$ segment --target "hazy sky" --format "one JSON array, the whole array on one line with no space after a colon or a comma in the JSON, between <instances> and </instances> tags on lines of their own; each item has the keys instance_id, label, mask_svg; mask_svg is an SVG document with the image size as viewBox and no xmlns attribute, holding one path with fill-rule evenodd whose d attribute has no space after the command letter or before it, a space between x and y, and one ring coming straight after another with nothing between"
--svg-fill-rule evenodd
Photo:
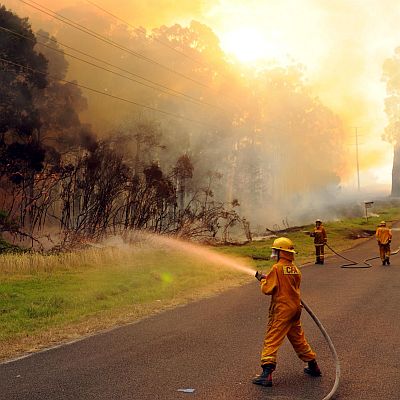
<instances>
[{"instance_id":1,"label":"hazy sky","mask_svg":"<svg viewBox=\"0 0 400 400\"><path fill-rule=\"evenodd\" d=\"M381 82L382 66L384 59L391 56L395 47L400 46L400 2L395 0L300 0L281 0L275 1L253 0L221 0L208 14L205 21L211 25L218 34L226 50L235 52L235 40L240 43L240 35L235 37L235 33L241 30L250 37L254 34L257 38L257 45L253 52L256 57L272 57L284 62L292 58L305 65L308 78L323 101L330 106L345 120L348 127L358 126L360 136L360 164L364 172L360 180L375 179L381 182L391 182L392 147L380 140L380 136L386 122L383 107L383 100L385 96L385 84ZM242 56L251 59L251 45L248 54L244 43L238 47L243 49ZM375 167L368 171L368 165L374 163L376 159L381 160L381 170Z\"/></svg>"},{"instance_id":2,"label":"hazy sky","mask_svg":"<svg viewBox=\"0 0 400 400\"><path fill-rule=\"evenodd\" d=\"M395 48L400 45L400 1L394 0L193 0L92 0L97 4L134 24L148 28L176 22L185 24L194 19L209 25L219 37L224 50L237 56L241 61L255 65L262 65L263 59L274 59L282 63L294 60L304 65L307 78L322 101L341 116L350 130L357 125L360 136L360 164L363 170L361 180L372 179L379 183L389 183L391 178L392 147L382 141L380 137L386 123L383 105L385 87L381 79L383 61L392 55ZM54 10L59 10L78 5L83 8L94 7L85 1L34 0ZM35 12L18 0L5 0L1 3L27 16ZM350 141L349 146L353 146L355 159L355 141ZM374 168L368 171L368 166L373 164Z\"/></svg>"}]
</instances>

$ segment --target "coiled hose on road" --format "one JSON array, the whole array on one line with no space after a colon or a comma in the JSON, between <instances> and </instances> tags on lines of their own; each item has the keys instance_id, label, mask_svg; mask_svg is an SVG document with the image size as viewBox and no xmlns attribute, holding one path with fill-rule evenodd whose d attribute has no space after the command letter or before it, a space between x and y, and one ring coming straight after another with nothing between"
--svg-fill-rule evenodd
<instances>
[{"instance_id":1,"label":"coiled hose on road","mask_svg":"<svg viewBox=\"0 0 400 400\"><path fill-rule=\"evenodd\" d=\"M365 265L360 264L360 263L345 257L337 252L330 246L326 243L325 245L336 255L345 260L350 262L347 264L343 264L339 267L344 268L369 268L373 266L367 261L370 261L374 259L379 258L379 256L364 260L363 263Z\"/></svg>"},{"instance_id":2,"label":"coiled hose on road","mask_svg":"<svg viewBox=\"0 0 400 400\"><path fill-rule=\"evenodd\" d=\"M345 260L351 262L347 264L343 264L339 267L344 268L371 268L373 265L368 262L370 261L381 258L379 257L381 256L377 256L366 259L361 263L355 261L345 257L337 252L330 246L327 244L325 244L334 254L340 257ZM391 255L395 255L399 253L400 249L400 246L396 251L392 252Z\"/></svg>"},{"instance_id":3,"label":"coiled hose on road","mask_svg":"<svg viewBox=\"0 0 400 400\"><path fill-rule=\"evenodd\" d=\"M335 348L331 339L322 324L305 302L301 300L303 306L314 321L320 330L327 342L333 356L335 364L336 372L335 381L333 386L330 392L321 400L328 400L332 398L336 392L339 386L341 372L340 369L340 362ZM364 260L363 263L365 266L338 253L331 247L327 243L326 245L333 253L351 263L341 265L341 268L369 268L374 266L368 262L381 257L378 256L369 258ZM400 246L396 251L392 252L391 255L397 255L400 251Z\"/></svg>"}]
</instances>

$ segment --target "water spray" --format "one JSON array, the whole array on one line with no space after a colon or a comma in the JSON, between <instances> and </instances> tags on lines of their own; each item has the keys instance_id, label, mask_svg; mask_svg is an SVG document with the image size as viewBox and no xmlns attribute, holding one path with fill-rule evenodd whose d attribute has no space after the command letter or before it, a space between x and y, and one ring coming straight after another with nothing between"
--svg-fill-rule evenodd
<instances>
[{"instance_id":1,"label":"water spray","mask_svg":"<svg viewBox=\"0 0 400 400\"><path fill-rule=\"evenodd\" d=\"M212 251L196 244L170 237L145 233L140 234L150 240L156 241L158 245L162 244L168 247L194 255L208 262L228 267L249 275L254 276L254 269L243 265L246 260L235 259Z\"/></svg>"}]
</instances>

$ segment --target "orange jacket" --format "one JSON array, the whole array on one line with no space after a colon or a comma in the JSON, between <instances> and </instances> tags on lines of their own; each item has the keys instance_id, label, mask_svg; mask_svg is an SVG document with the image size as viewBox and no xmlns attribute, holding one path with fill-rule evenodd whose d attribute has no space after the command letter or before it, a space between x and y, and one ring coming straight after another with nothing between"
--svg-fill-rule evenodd
<instances>
[{"instance_id":1,"label":"orange jacket","mask_svg":"<svg viewBox=\"0 0 400 400\"><path fill-rule=\"evenodd\" d=\"M286 256L285 252L281 252L281 257L276 265L274 264L265 279L261 279L261 289L264 294L272 296L271 300L270 311L283 319L292 318L295 314L301 310L300 295L301 272L300 271L293 262L293 257L290 253Z\"/></svg>"},{"instance_id":2,"label":"orange jacket","mask_svg":"<svg viewBox=\"0 0 400 400\"><path fill-rule=\"evenodd\" d=\"M381 244L386 244L392 239L392 235L391 230L387 227L383 227L378 227L376 231L376 237L377 241Z\"/></svg>"},{"instance_id":3,"label":"orange jacket","mask_svg":"<svg viewBox=\"0 0 400 400\"><path fill-rule=\"evenodd\" d=\"M310 236L314 237L314 244L317 245L321 245L326 244L327 240L327 237L325 229L322 224L318 228L316 227L314 228L314 232L311 233Z\"/></svg>"}]
</instances>

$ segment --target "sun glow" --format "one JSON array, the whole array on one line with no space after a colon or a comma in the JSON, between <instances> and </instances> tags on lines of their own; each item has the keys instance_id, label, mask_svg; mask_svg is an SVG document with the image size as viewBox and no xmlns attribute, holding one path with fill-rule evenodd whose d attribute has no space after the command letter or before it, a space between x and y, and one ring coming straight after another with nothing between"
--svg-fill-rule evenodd
<instances>
[{"instance_id":1,"label":"sun glow","mask_svg":"<svg viewBox=\"0 0 400 400\"><path fill-rule=\"evenodd\" d=\"M221 46L227 53L232 54L240 61L246 63L250 63L264 58L270 58L268 59L276 58L281 56L281 51L277 42L276 38L266 39L261 31L253 27L243 27L220 34Z\"/></svg>"}]
</instances>

